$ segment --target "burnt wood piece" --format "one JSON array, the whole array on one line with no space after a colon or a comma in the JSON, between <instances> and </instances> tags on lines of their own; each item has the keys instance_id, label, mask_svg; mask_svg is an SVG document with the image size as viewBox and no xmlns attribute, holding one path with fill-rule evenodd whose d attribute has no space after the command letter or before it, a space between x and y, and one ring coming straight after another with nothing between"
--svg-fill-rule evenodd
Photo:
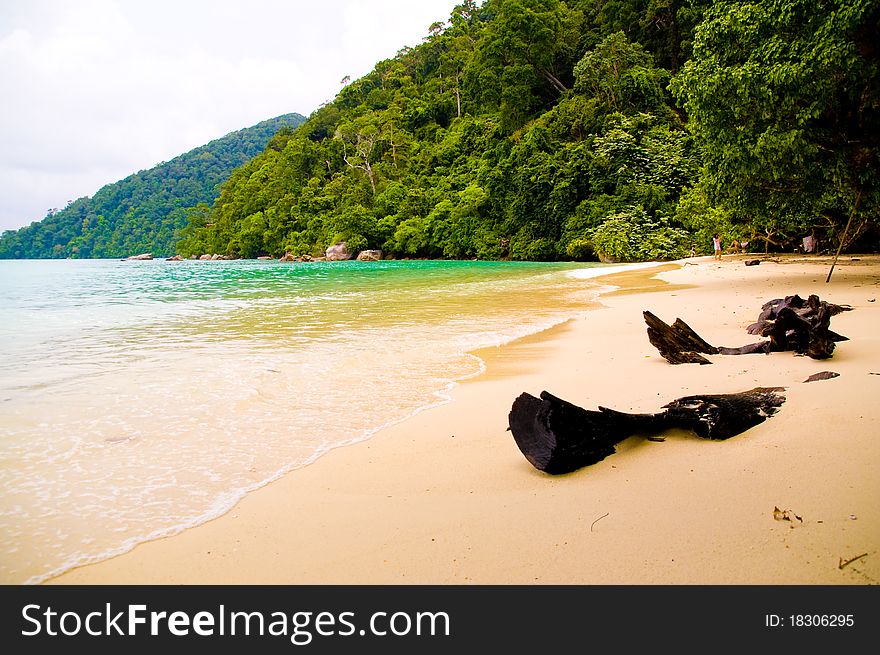
<instances>
[{"instance_id":1,"label":"burnt wood piece","mask_svg":"<svg viewBox=\"0 0 880 655\"><path fill-rule=\"evenodd\" d=\"M673 364L689 363L710 364L712 363L699 353L710 354L738 355L742 354L765 353L769 352L770 342L760 342L736 348L712 346L698 335L694 330L679 318L670 326L664 322L651 312L646 310L643 314L646 323L649 340L666 360Z\"/></svg>"},{"instance_id":2,"label":"burnt wood piece","mask_svg":"<svg viewBox=\"0 0 880 655\"><path fill-rule=\"evenodd\" d=\"M602 460L615 452L617 444L634 434L654 435L670 428L690 429L700 437L717 440L730 438L764 421L785 401L781 387L753 389L749 391L733 394L686 396L664 405L661 412L644 414L625 413L602 407L597 410L587 410L542 390L539 398L523 392L514 402L509 415L509 427L520 450L535 468L550 474L567 473Z\"/></svg>"},{"instance_id":3,"label":"burnt wood piece","mask_svg":"<svg viewBox=\"0 0 880 655\"><path fill-rule=\"evenodd\" d=\"M825 371L813 374L806 378L803 382L806 383L815 381L819 381L831 379L839 377L840 374L835 372L829 371Z\"/></svg>"},{"instance_id":4,"label":"burnt wood piece","mask_svg":"<svg viewBox=\"0 0 880 655\"><path fill-rule=\"evenodd\" d=\"M669 427L676 427L691 430L701 437L712 440L724 440L741 433L761 423L774 413L785 402L785 397L778 392L784 391L784 387L758 387L748 391L730 394L694 395L681 398L664 405L666 421Z\"/></svg>"},{"instance_id":5,"label":"burnt wood piece","mask_svg":"<svg viewBox=\"0 0 880 655\"><path fill-rule=\"evenodd\" d=\"M663 357L672 364L689 363L710 364L711 362L700 354L718 354L718 349L707 342L703 339L681 319L677 319L671 326L667 324L651 312L646 310L643 314L646 323L649 341L655 346Z\"/></svg>"},{"instance_id":6,"label":"burnt wood piece","mask_svg":"<svg viewBox=\"0 0 880 655\"><path fill-rule=\"evenodd\" d=\"M718 347L718 354L725 355L761 354L768 354L771 350L771 341L762 341L735 348L727 347Z\"/></svg>"},{"instance_id":7,"label":"burnt wood piece","mask_svg":"<svg viewBox=\"0 0 880 655\"><path fill-rule=\"evenodd\" d=\"M600 461L615 452L615 445L635 433L645 429L655 433L659 428L656 415L627 414L602 408L597 411L587 410L542 391L539 399L527 393L521 394L514 402L509 415L509 427L517 444L527 459L535 468L553 474L566 473L586 465Z\"/></svg>"},{"instance_id":8,"label":"burnt wood piece","mask_svg":"<svg viewBox=\"0 0 880 655\"><path fill-rule=\"evenodd\" d=\"M845 311L851 311L853 307L846 305L838 305L822 301L814 293L805 300L796 295L770 301L764 305L757 321L747 328L748 333L769 337L771 344L770 351L792 351L817 359L826 359L831 357L835 348L835 342L849 340L829 329L831 317Z\"/></svg>"},{"instance_id":9,"label":"burnt wood piece","mask_svg":"<svg viewBox=\"0 0 880 655\"><path fill-rule=\"evenodd\" d=\"M790 308L803 317L808 319L817 313L819 308L823 306L827 308L830 316L853 310L852 306L846 305L838 305L822 301L814 293L805 300L796 294L785 298L771 300L764 304L756 322L747 327L747 333L755 335L760 334L763 324L777 318L780 311L785 308ZM838 340L846 340L845 337Z\"/></svg>"},{"instance_id":10,"label":"burnt wood piece","mask_svg":"<svg viewBox=\"0 0 880 655\"><path fill-rule=\"evenodd\" d=\"M701 354L735 355L791 351L817 359L831 358L837 341L844 341L849 339L830 330L830 317L845 311L851 311L853 307L846 305L837 305L820 300L817 295L810 295L806 301L796 295L770 301L763 305L757 321L748 327L748 333L768 337L769 340L734 348L721 346L717 347L711 346L679 318L670 326L648 311L643 312L649 339L663 357L672 364L691 363L707 364L712 363Z\"/></svg>"}]
</instances>

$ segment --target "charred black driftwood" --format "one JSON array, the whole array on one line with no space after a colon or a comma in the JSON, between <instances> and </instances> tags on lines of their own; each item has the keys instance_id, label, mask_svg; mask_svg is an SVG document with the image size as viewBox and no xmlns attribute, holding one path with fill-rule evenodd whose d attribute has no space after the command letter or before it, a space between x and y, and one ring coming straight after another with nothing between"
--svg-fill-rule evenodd
<instances>
[{"instance_id":1,"label":"charred black driftwood","mask_svg":"<svg viewBox=\"0 0 880 655\"><path fill-rule=\"evenodd\" d=\"M848 305L837 305L820 300L814 293L805 300L798 295L772 300L764 304L756 322L747 327L748 334L770 337L771 351L794 351L799 354L804 354L816 359L831 358L836 342L849 339L830 330L830 320L832 316L854 309Z\"/></svg>"},{"instance_id":2,"label":"charred black driftwood","mask_svg":"<svg viewBox=\"0 0 880 655\"><path fill-rule=\"evenodd\" d=\"M702 354L718 354L718 348L709 344L684 322L679 318L670 326L649 311L644 311L643 315L646 323L649 341L655 346L663 357L672 364L688 363L711 364L709 360L702 356Z\"/></svg>"},{"instance_id":3,"label":"charred black driftwood","mask_svg":"<svg viewBox=\"0 0 880 655\"><path fill-rule=\"evenodd\" d=\"M816 373L809 376L803 381L805 383L826 380L835 378L840 376L840 374L835 372L829 371L824 371L822 372Z\"/></svg>"},{"instance_id":4,"label":"charred black driftwood","mask_svg":"<svg viewBox=\"0 0 880 655\"><path fill-rule=\"evenodd\" d=\"M689 363L710 364L712 362L701 354L714 354L733 355L763 353L771 352L771 342L767 341L750 344L736 348L720 346L713 346L700 337L694 330L679 318L670 326L647 310L642 313L646 322L649 341L657 348L659 353L668 361L673 364Z\"/></svg>"},{"instance_id":5,"label":"charred black driftwood","mask_svg":"<svg viewBox=\"0 0 880 655\"><path fill-rule=\"evenodd\" d=\"M671 428L688 429L705 439L722 440L737 435L762 422L776 411L785 401L781 387L754 389L736 394L697 395L680 398L667 404L657 413L640 414L626 413L602 407L597 410L587 410L543 391L538 398L524 392L514 401L509 416L509 427L520 450L535 468L551 474L567 473L602 460L615 452L617 444L634 434L654 435Z\"/></svg>"},{"instance_id":6,"label":"charred black driftwood","mask_svg":"<svg viewBox=\"0 0 880 655\"><path fill-rule=\"evenodd\" d=\"M678 317L672 325L668 325L649 311L643 311L649 340L671 364L690 363L711 364L702 354L734 355L791 351L817 359L831 358L836 342L848 339L829 329L831 317L844 311L852 310L851 306L828 303L811 294L806 301L795 295L773 300L764 304L757 321L748 327L747 333L766 337L770 340L737 347L712 346Z\"/></svg>"}]
</instances>

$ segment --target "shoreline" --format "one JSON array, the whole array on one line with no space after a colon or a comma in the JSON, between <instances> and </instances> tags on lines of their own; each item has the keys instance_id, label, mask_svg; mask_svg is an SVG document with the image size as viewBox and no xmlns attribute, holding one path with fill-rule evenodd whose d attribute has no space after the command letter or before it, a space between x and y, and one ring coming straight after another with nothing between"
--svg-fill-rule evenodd
<instances>
[{"instance_id":1,"label":"shoreline","mask_svg":"<svg viewBox=\"0 0 880 655\"><path fill-rule=\"evenodd\" d=\"M126 554L74 569L48 580L47 584L217 583L358 584L640 584L663 583L706 584L877 584L880 579L879 512L871 506L879 491L880 451L871 441L871 427L880 416L870 400L880 388L880 375L868 380L865 372L880 372L876 306L868 302L880 292L880 258L865 256L858 262L839 261L830 285L824 283L825 264L764 260L760 266L744 268L741 256L727 256L720 263L704 258L594 277L619 288L600 296L601 307L543 332L476 353L487 370L454 386L450 400L377 432L370 439L325 453L319 460L250 493L225 515L176 535L140 544ZM548 391L588 409L600 404L624 411L656 411L660 404L689 393L719 393L786 385L788 400L773 418L728 442L708 442L676 433L662 444L628 439L608 459L565 476L548 476L530 467L506 431L509 406L518 393ZM669 366L647 341L640 310L649 309L668 322L679 316L710 342L737 345L755 340L744 332L767 300L792 293L816 293L823 299L857 308L832 319L833 329L849 337L825 363L783 354L713 359L713 366ZM839 370L841 378L799 386L804 371ZM798 526L772 519L775 505L804 517ZM840 570L837 562L867 551L868 555ZM829 483L811 491L809 483L831 476ZM851 449L862 457L857 463L845 457Z\"/></svg>"},{"instance_id":2,"label":"shoreline","mask_svg":"<svg viewBox=\"0 0 880 655\"><path fill-rule=\"evenodd\" d=\"M195 271L179 289L173 272L145 276L117 262L98 263L102 272L68 261L73 275L47 275L49 281L83 276L83 289L113 281L84 322L95 329L69 329L64 310L44 315L45 323L58 325L59 343L43 338L44 347L18 350L16 333L37 335L24 344L41 344L37 312L17 311L13 301L7 328L7 371L31 370L27 379L52 378L55 367L45 367L55 353L68 353L91 376L66 373L71 392L43 410L39 386L20 394L6 387L9 434L7 453L29 427L15 422L16 415L45 416L21 444L47 443L33 448L35 456L7 470L11 494L6 503L6 539L0 577L13 584L33 585L72 569L123 554L140 543L174 535L227 513L243 496L316 459L330 449L370 438L377 430L446 401L457 380L482 372L482 361L466 353L536 332L575 315L582 301L595 296L594 288L568 276L579 264L507 264L463 262L403 262L398 265L325 266L326 272L300 282L305 271L288 275L281 264L265 274L235 261L215 276ZM64 442L73 442L73 457L57 467L38 465L39 455L62 451ZM531 307L535 288L548 290L545 306ZM124 351L126 364L113 365L113 347ZM114 293L122 292L127 310L117 312ZM13 268L23 281L42 272ZM266 291L252 297L252 276ZM77 411L99 402L94 417ZM162 290L174 285L170 307ZM123 470L131 471L127 481L117 484ZM103 324L115 324L120 330L103 331ZM58 526L57 537L43 526ZM437 333L438 320L450 328ZM68 336L74 345L58 348ZM76 300L80 291L60 296ZM340 344L326 337L336 331ZM28 495L28 486L44 491ZM132 282L138 293L127 295Z\"/></svg>"}]
</instances>

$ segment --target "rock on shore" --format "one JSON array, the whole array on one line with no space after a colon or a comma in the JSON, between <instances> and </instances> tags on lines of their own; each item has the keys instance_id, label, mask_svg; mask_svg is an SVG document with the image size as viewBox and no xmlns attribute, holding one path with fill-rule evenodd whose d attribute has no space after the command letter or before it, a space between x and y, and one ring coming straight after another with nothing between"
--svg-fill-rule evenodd
<instances>
[{"instance_id":1,"label":"rock on shore","mask_svg":"<svg viewBox=\"0 0 880 655\"><path fill-rule=\"evenodd\" d=\"M327 248L325 252L325 259L328 261L340 261L352 259L352 255L348 250L346 242L340 242Z\"/></svg>"},{"instance_id":2,"label":"rock on shore","mask_svg":"<svg viewBox=\"0 0 880 655\"><path fill-rule=\"evenodd\" d=\"M357 256L357 261L364 261L368 262L375 261L381 261L383 257L383 252L380 250L362 250Z\"/></svg>"}]
</instances>

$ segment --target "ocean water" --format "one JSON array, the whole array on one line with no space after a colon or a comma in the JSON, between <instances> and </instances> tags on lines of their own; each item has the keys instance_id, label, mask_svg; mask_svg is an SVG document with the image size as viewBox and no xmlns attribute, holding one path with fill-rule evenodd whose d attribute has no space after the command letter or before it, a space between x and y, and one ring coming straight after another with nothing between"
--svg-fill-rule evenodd
<instances>
[{"instance_id":1,"label":"ocean water","mask_svg":"<svg viewBox=\"0 0 880 655\"><path fill-rule=\"evenodd\" d=\"M366 439L379 429L444 401L455 382L480 373L484 364L468 352L540 331L586 311L600 290L583 265L449 261L355 262L293 264L270 261L187 262L90 260L0 262L0 583L36 583L78 565L107 558L143 541L178 532L224 513L246 493L311 462L330 449Z\"/></svg>"}]
</instances>

